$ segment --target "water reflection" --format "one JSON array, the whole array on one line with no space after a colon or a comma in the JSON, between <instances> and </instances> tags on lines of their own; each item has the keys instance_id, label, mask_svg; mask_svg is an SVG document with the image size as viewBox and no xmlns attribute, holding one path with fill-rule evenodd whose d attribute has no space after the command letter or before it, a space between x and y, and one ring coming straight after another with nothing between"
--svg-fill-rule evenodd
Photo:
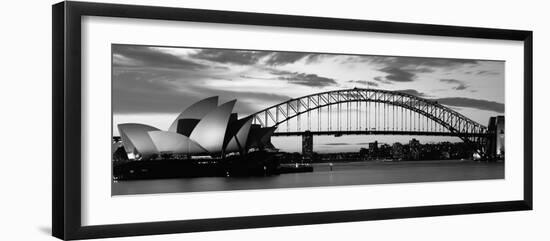
<instances>
[{"instance_id":1,"label":"water reflection","mask_svg":"<svg viewBox=\"0 0 550 241\"><path fill-rule=\"evenodd\" d=\"M334 163L332 167L327 163L314 164L314 172L285 174L265 177L214 177L192 178L148 180L120 181L112 183L112 195L191 192L237 190L281 188L330 186L401 183L449 181L493 179L504 179L504 163L487 163L467 161L447 161L403 162L394 163L372 162Z\"/></svg>"}]
</instances>

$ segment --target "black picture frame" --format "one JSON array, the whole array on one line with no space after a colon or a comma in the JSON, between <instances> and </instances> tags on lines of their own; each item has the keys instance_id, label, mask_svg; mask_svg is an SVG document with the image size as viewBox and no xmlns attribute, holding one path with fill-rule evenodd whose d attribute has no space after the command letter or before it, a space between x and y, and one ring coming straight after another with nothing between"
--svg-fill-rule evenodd
<instances>
[{"instance_id":1,"label":"black picture frame","mask_svg":"<svg viewBox=\"0 0 550 241\"><path fill-rule=\"evenodd\" d=\"M52 232L55 237L66 240L191 232L266 227L330 223L465 214L526 210L531 210L533 202L532 181L532 72L533 35L530 31L435 25L301 16L176 8L80 2L61 2L52 6L53 24L52 43L53 83L52 158L53 191L52 198ZM218 23L306 28L316 29L357 31L434 36L441 36L523 41L524 47L524 192L522 200L413 207L355 210L292 214L238 217L155 222L123 224L92 226L82 226L81 221L81 97L81 20L82 16L95 16Z\"/></svg>"}]
</instances>

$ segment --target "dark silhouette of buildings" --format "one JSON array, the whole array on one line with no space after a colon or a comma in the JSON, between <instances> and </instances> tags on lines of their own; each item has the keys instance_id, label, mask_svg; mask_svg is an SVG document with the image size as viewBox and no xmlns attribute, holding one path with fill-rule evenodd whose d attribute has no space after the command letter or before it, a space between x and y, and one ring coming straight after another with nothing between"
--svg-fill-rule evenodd
<instances>
[{"instance_id":1,"label":"dark silhouette of buildings","mask_svg":"<svg viewBox=\"0 0 550 241\"><path fill-rule=\"evenodd\" d=\"M281 163L326 162L373 161L379 160L390 161L405 161L428 160L468 159L471 159L474 152L471 146L466 143L462 142L453 143L449 142L431 143L421 144L418 140L413 138L406 144L396 142L390 145L385 143L380 143L376 141L369 143L367 148L360 148L358 152L324 153L317 153L312 151L310 144L309 139L302 138L302 153L295 152L291 153L280 152L274 157Z\"/></svg>"},{"instance_id":2,"label":"dark silhouette of buildings","mask_svg":"<svg viewBox=\"0 0 550 241\"><path fill-rule=\"evenodd\" d=\"M391 155L393 159L399 160L403 160L405 156L403 145L400 143L397 142L392 145Z\"/></svg>"}]
</instances>

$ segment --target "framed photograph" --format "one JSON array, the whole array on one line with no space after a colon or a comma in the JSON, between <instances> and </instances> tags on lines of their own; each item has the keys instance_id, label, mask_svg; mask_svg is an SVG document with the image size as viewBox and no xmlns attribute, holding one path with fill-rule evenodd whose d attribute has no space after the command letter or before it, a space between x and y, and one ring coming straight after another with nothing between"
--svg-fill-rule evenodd
<instances>
[{"instance_id":1,"label":"framed photograph","mask_svg":"<svg viewBox=\"0 0 550 241\"><path fill-rule=\"evenodd\" d=\"M524 210L532 210L532 32L528 31L238 12L78 2L60 2L53 7L53 235L63 240L329 223Z\"/></svg>"}]
</instances>

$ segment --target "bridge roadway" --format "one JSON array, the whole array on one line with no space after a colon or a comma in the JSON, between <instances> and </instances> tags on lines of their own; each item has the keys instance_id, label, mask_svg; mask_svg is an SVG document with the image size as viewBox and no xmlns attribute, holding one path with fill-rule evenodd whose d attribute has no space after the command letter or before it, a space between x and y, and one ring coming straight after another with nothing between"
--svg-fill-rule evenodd
<instances>
[{"instance_id":1,"label":"bridge roadway","mask_svg":"<svg viewBox=\"0 0 550 241\"><path fill-rule=\"evenodd\" d=\"M310 135L332 135L336 136L345 135L404 135L437 136L445 136L468 137L488 137L489 133L464 133L442 132L420 131L392 131L388 130L384 131L376 130L362 130L358 131L354 130L352 131L310 131ZM276 132L271 136L302 136L306 134L306 131L302 131L290 132L280 131L282 132Z\"/></svg>"}]
</instances>

